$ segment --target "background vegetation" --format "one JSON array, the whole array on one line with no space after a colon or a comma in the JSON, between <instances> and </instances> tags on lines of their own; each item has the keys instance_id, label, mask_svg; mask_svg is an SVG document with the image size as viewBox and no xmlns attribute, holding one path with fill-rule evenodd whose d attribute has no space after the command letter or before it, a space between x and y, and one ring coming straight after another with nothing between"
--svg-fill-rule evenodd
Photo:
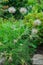
<instances>
[{"instance_id":1,"label":"background vegetation","mask_svg":"<svg viewBox=\"0 0 43 65\"><path fill-rule=\"evenodd\" d=\"M8 64L13 65L32 65L31 59L35 52L37 47L39 46L37 45L43 44L43 0L26 0L28 1L24 0L20 1L22 0L0 0L0 64L6 65L10 65ZM13 7L17 10L16 11L15 13L10 13L8 10L8 8L11 8L9 7ZM25 8L26 8L26 13L25 12L23 8L23 11L23 12L20 11L20 7L21 9L22 7ZM24 15L23 13L24 13L25 13Z\"/></svg>"}]
</instances>

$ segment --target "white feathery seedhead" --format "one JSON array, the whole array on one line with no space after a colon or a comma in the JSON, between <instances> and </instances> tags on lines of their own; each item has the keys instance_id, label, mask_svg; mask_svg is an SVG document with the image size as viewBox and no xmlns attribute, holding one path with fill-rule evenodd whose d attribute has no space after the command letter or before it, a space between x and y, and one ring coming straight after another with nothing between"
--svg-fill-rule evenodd
<instances>
[{"instance_id":1,"label":"white feathery seedhead","mask_svg":"<svg viewBox=\"0 0 43 65\"><path fill-rule=\"evenodd\" d=\"M38 32L38 30L37 29L33 28L31 33L33 34L37 34Z\"/></svg>"},{"instance_id":2,"label":"white feathery seedhead","mask_svg":"<svg viewBox=\"0 0 43 65\"><path fill-rule=\"evenodd\" d=\"M13 7L9 7L8 9L9 13L15 13L16 11L17 10Z\"/></svg>"},{"instance_id":3,"label":"white feathery seedhead","mask_svg":"<svg viewBox=\"0 0 43 65\"><path fill-rule=\"evenodd\" d=\"M41 23L42 22L38 19L34 21L34 25L40 25Z\"/></svg>"},{"instance_id":4,"label":"white feathery seedhead","mask_svg":"<svg viewBox=\"0 0 43 65\"><path fill-rule=\"evenodd\" d=\"M20 8L20 13L25 14L27 13L27 9L23 7Z\"/></svg>"}]
</instances>

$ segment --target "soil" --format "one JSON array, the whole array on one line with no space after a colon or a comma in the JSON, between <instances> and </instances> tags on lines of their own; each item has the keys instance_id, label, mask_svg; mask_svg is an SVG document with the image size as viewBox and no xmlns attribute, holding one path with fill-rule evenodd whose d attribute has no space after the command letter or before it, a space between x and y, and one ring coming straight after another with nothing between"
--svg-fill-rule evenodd
<instances>
[{"instance_id":1,"label":"soil","mask_svg":"<svg viewBox=\"0 0 43 65\"><path fill-rule=\"evenodd\" d=\"M37 49L36 52L36 54L43 54L43 44L40 44Z\"/></svg>"}]
</instances>

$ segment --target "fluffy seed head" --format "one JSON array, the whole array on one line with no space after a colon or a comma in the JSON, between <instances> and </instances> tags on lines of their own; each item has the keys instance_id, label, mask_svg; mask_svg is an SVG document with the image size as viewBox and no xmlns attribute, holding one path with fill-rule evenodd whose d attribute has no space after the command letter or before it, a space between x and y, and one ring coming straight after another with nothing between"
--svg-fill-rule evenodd
<instances>
[{"instance_id":1,"label":"fluffy seed head","mask_svg":"<svg viewBox=\"0 0 43 65\"><path fill-rule=\"evenodd\" d=\"M16 11L17 10L13 7L9 7L8 9L9 13L15 13Z\"/></svg>"}]
</instances>

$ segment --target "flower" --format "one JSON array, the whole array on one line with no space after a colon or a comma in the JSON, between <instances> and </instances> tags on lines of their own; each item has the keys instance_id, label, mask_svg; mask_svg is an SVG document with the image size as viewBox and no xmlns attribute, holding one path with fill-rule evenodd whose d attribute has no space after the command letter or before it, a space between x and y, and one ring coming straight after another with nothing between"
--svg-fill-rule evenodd
<instances>
[{"instance_id":1,"label":"flower","mask_svg":"<svg viewBox=\"0 0 43 65\"><path fill-rule=\"evenodd\" d=\"M27 9L23 7L21 8L20 9L20 13L25 14L27 13Z\"/></svg>"},{"instance_id":2,"label":"flower","mask_svg":"<svg viewBox=\"0 0 43 65\"><path fill-rule=\"evenodd\" d=\"M15 13L16 11L17 10L13 7L9 7L8 9L9 13Z\"/></svg>"},{"instance_id":3,"label":"flower","mask_svg":"<svg viewBox=\"0 0 43 65\"><path fill-rule=\"evenodd\" d=\"M34 25L37 26L35 25L40 25L41 23L42 22L38 19L34 21Z\"/></svg>"},{"instance_id":4,"label":"flower","mask_svg":"<svg viewBox=\"0 0 43 65\"><path fill-rule=\"evenodd\" d=\"M31 33L33 34L37 34L38 32L38 30L37 29L33 28Z\"/></svg>"}]
</instances>

